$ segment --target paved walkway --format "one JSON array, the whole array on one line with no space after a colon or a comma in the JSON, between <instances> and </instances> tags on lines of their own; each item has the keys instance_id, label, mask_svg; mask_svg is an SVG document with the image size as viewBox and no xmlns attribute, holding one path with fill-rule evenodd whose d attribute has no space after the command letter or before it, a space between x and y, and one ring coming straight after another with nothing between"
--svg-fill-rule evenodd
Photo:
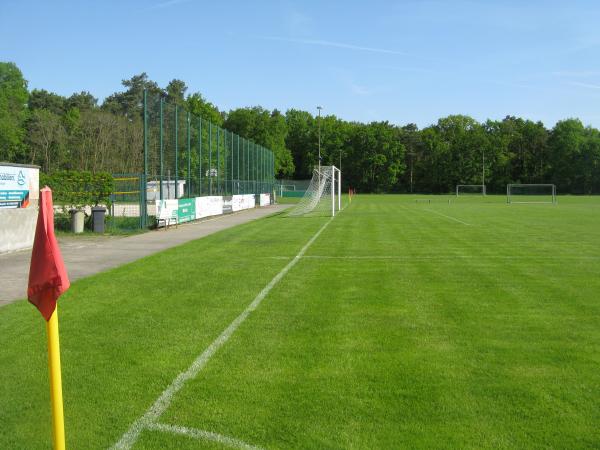
<instances>
[{"instance_id":1,"label":"paved walkway","mask_svg":"<svg viewBox=\"0 0 600 450\"><path fill-rule=\"evenodd\" d=\"M183 224L176 228L171 227L166 231L162 229L128 237L108 236L60 236L59 243L70 280L73 281L138 259L151 254L203 237L228 228L282 211L291 205L274 205L266 207L251 209L206 220ZM0 255L0 307L4 305L26 297L31 250L17 252Z\"/></svg>"}]
</instances>

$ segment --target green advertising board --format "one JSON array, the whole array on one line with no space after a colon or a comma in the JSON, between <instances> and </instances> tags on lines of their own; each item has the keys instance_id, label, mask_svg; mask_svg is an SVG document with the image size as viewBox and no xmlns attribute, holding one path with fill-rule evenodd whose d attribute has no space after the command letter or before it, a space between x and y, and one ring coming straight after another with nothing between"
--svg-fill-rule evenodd
<instances>
[{"instance_id":1,"label":"green advertising board","mask_svg":"<svg viewBox=\"0 0 600 450\"><path fill-rule=\"evenodd\" d=\"M179 223L195 220L195 199L178 199L178 219Z\"/></svg>"}]
</instances>

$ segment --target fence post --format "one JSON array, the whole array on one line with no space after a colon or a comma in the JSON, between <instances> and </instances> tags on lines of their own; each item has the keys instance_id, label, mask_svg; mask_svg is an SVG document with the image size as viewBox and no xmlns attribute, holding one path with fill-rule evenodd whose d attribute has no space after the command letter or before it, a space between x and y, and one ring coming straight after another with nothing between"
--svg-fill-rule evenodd
<instances>
[{"instance_id":1,"label":"fence post","mask_svg":"<svg viewBox=\"0 0 600 450\"><path fill-rule=\"evenodd\" d=\"M262 146L258 144L258 155L257 162L258 182L259 180L258 189L259 193L262 193Z\"/></svg>"},{"instance_id":2,"label":"fence post","mask_svg":"<svg viewBox=\"0 0 600 450\"><path fill-rule=\"evenodd\" d=\"M202 193L202 120L203 119L199 118L199 174L198 187L199 185L198 191L200 197Z\"/></svg>"},{"instance_id":3,"label":"fence post","mask_svg":"<svg viewBox=\"0 0 600 450\"><path fill-rule=\"evenodd\" d=\"M223 149L223 164L224 168L223 173L223 183L224 181L223 195L227 195L227 178L228 174L227 165L227 130L223 129L223 139L222 143Z\"/></svg>"},{"instance_id":4,"label":"fence post","mask_svg":"<svg viewBox=\"0 0 600 450\"><path fill-rule=\"evenodd\" d=\"M178 199L178 194L178 105L175 105L175 197L173 198Z\"/></svg>"},{"instance_id":5,"label":"fence post","mask_svg":"<svg viewBox=\"0 0 600 450\"><path fill-rule=\"evenodd\" d=\"M246 170L246 178L247 182L246 185L247 191L252 192L251 189L251 185L250 164L250 142L246 139L247 154L246 155L247 159L246 164L247 165Z\"/></svg>"},{"instance_id":6,"label":"fence post","mask_svg":"<svg viewBox=\"0 0 600 450\"><path fill-rule=\"evenodd\" d=\"M148 133L147 100L147 91L148 90L144 89L143 98L143 118L144 122L143 135L144 157L144 172L143 177L141 177L143 183L140 191L141 195L140 198L141 202L140 207L140 221L141 229L147 225L147 221L146 206L147 208L146 199L147 195L146 188L146 177L148 170Z\"/></svg>"},{"instance_id":7,"label":"fence post","mask_svg":"<svg viewBox=\"0 0 600 450\"><path fill-rule=\"evenodd\" d=\"M220 160L221 153L220 151L221 141L220 137L221 133L221 129L218 125L217 128L217 137L216 141L217 149L217 176L216 174L217 181L216 179L217 185L217 195L221 195L221 188L220 183L221 173L221 158Z\"/></svg>"},{"instance_id":8,"label":"fence post","mask_svg":"<svg viewBox=\"0 0 600 450\"><path fill-rule=\"evenodd\" d=\"M162 200L164 199L163 192L164 167L164 153L163 130L163 112L164 98L160 97L160 126L159 130L160 148L160 199Z\"/></svg>"},{"instance_id":9,"label":"fence post","mask_svg":"<svg viewBox=\"0 0 600 450\"><path fill-rule=\"evenodd\" d=\"M213 180L212 173L212 122L209 122L209 166L208 170L209 182L209 195L213 196L212 195L212 178Z\"/></svg>"},{"instance_id":10,"label":"fence post","mask_svg":"<svg viewBox=\"0 0 600 450\"><path fill-rule=\"evenodd\" d=\"M273 194L273 184L272 167L273 153L271 150L269 153L269 157L267 163L268 178L269 190L269 191L272 197Z\"/></svg>"},{"instance_id":11,"label":"fence post","mask_svg":"<svg viewBox=\"0 0 600 450\"><path fill-rule=\"evenodd\" d=\"M253 143L254 154L253 157L253 161L254 183L254 188L255 194L259 193L258 190L258 149L256 143Z\"/></svg>"},{"instance_id":12,"label":"fence post","mask_svg":"<svg viewBox=\"0 0 600 450\"><path fill-rule=\"evenodd\" d=\"M139 223L139 228L144 228L143 200L143 180L144 176L143 174L139 174L138 183L139 197L138 195L139 201L139 211L140 211L138 223Z\"/></svg>"},{"instance_id":13,"label":"fence post","mask_svg":"<svg viewBox=\"0 0 600 450\"><path fill-rule=\"evenodd\" d=\"M187 179L188 187L187 191L188 195L188 199L192 197L191 188L191 128L191 120L189 110L187 113Z\"/></svg>"}]
</instances>

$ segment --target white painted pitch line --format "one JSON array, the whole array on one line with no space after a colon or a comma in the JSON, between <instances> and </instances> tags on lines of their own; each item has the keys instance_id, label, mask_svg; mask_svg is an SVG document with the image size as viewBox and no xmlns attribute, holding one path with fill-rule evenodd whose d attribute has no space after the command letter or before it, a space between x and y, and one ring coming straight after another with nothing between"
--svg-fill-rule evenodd
<instances>
[{"instance_id":1,"label":"white painted pitch line","mask_svg":"<svg viewBox=\"0 0 600 450\"><path fill-rule=\"evenodd\" d=\"M152 423L146 429L185 436L199 440L206 440L218 443L231 448L246 450L262 450L262 448L248 444L238 439L223 435L213 432L186 427L159 423Z\"/></svg>"},{"instance_id":2,"label":"white painted pitch line","mask_svg":"<svg viewBox=\"0 0 600 450\"><path fill-rule=\"evenodd\" d=\"M423 210L439 215L446 218L457 222L463 224L467 226L470 226L470 224L463 221L459 219L444 214L436 211L425 208L423 208Z\"/></svg>"},{"instance_id":3,"label":"white painted pitch line","mask_svg":"<svg viewBox=\"0 0 600 450\"><path fill-rule=\"evenodd\" d=\"M368 260L404 260L408 261L415 260L444 260L467 259L489 259L512 260L525 259L548 260L599 260L600 256L587 255L430 255L398 256L376 255L342 255L338 256L328 255L304 255L302 259L331 259ZM272 256L266 258L275 259L282 259L287 257Z\"/></svg>"},{"instance_id":4,"label":"white painted pitch line","mask_svg":"<svg viewBox=\"0 0 600 450\"><path fill-rule=\"evenodd\" d=\"M193 362L186 371L180 373L161 394L150 408L140 417L134 421L128 430L111 449L130 449L136 442L142 431L157 423L158 419L169 406L175 394L182 389L186 382L195 378L213 356L230 338L237 329L246 319L250 313L256 309L271 290L289 271L302 257L306 251L332 221L333 217L325 223L297 254L260 292L248 306Z\"/></svg>"}]
</instances>

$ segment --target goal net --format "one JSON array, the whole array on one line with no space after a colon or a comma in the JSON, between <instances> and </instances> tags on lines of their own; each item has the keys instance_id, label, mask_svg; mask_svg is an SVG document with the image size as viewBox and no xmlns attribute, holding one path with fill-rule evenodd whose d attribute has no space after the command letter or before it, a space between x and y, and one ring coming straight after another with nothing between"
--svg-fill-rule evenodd
<instances>
[{"instance_id":1,"label":"goal net","mask_svg":"<svg viewBox=\"0 0 600 450\"><path fill-rule=\"evenodd\" d=\"M456 196L475 195L486 195L486 185L456 185Z\"/></svg>"},{"instance_id":2,"label":"goal net","mask_svg":"<svg viewBox=\"0 0 600 450\"><path fill-rule=\"evenodd\" d=\"M303 196L298 203L288 214L290 216L298 216L310 214L315 215L335 215L335 211L341 209L341 172L336 166L321 166L314 169L312 178L308 187Z\"/></svg>"},{"instance_id":3,"label":"goal net","mask_svg":"<svg viewBox=\"0 0 600 450\"><path fill-rule=\"evenodd\" d=\"M514 203L538 203L555 204L557 203L556 192L556 186L553 184L507 184L507 203L511 204Z\"/></svg>"}]
</instances>

